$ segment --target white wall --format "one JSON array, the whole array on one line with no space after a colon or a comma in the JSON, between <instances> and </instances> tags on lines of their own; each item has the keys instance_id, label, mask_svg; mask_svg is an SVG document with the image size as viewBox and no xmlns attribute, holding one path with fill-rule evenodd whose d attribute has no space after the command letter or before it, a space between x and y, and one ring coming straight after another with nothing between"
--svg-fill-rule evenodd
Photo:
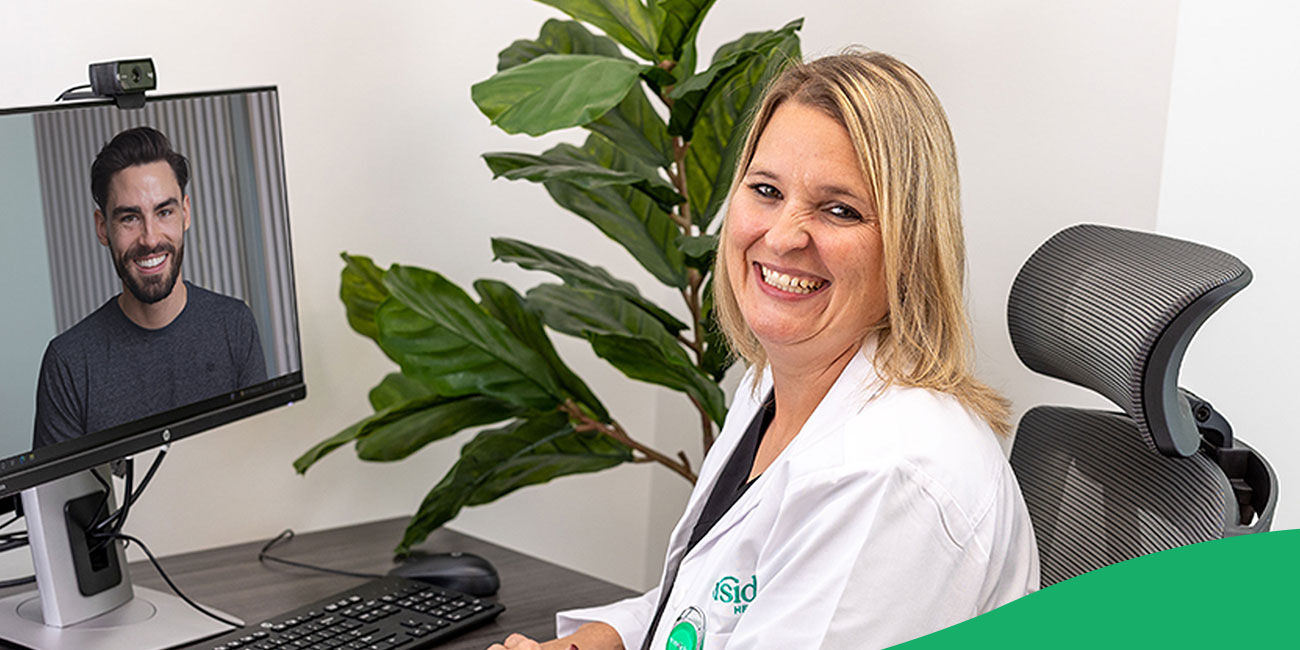
<instances>
[{"instance_id":1,"label":"white wall","mask_svg":"<svg viewBox=\"0 0 1300 650\"><path fill-rule=\"evenodd\" d=\"M671 305L675 299L593 228L554 207L540 187L492 181L478 155L496 149L539 151L549 143L510 137L492 129L469 101L469 86L493 72L496 52L516 38L532 37L552 9L522 0L471 2L272 3L70 2L54 6L21 0L0 5L0 55L14 64L0 88L0 106L39 104L84 79L87 62L145 55L156 59L163 91L174 92L272 83L280 85L308 400L178 444L133 516L132 529L163 554L272 536L285 526L305 530L409 513L452 461L462 438L430 447L401 464L365 465L344 449L298 478L289 464L303 449L367 413L365 393L389 368L377 349L347 328L337 296L338 251L430 266L463 283L485 275L529 285L542 278L490 262L489 236L507 235L578 253L640 284L651 297ZM803 14L805 52L820 55L856 43L897 54L928 78L946 104L956 134L964 178L974 318L984 374L1024 408L1039 402L1089 403L1085 393L1030 374L1014 360L1005 332L1004 299L1014 272L1036 245L1063 226L1082 220L1154 228L1176 10L1173 3L999 1L972 2L791 2L723 0L700 33L704 52L744 31L773 28ZM462 514L455 527L621 583L640 587L654 581L667 532L685 499L684 485L667 471L641 465L559 481ZM558 339L560 350L634 433L699 455L691 417L678 397L627 381L573 340Z\"/></svg>"},{"instance_id":2,"label":"white wall","mask_svg":"<svg viewBox=\"0 0 1300 650\"><path fill-rule=\"evenodd\" d=\"M1300 176L1300 123L1296 117L1300 99L1300 44L1294 36L1300 27L1300 8L1292 3L1223 3L1187 1L1180 13L1157 230L1201 242L1235 254L1253 269L1254 281L1208 321L1188 350L1179 383L1211 402L1232 423L1235 433L1270 459L1282 485L1274 529L1300 528L1300 504L1293 487L1300 479L1300 437L1295 436L1293 372L1300 366L1300 346L1295 343L1296 322L1300 321L1300 276L1295 249L1300 237L1300 212L1296 199Z\"/></svg>"}]
</instances>

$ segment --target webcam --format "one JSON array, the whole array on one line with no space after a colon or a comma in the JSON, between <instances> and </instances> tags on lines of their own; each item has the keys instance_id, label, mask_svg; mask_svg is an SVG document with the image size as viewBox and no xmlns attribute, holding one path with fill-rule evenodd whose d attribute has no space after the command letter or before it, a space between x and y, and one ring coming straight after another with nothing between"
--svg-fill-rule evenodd
<instances>
[{"instance_id":1,"label":"webcam","mask_svg":"<svg viewBox=\"0 0 1300 650\"><path fill-rule=\"evenodd\" d=\"M157 88L156 72L152 58L141 58L110 61L89 64L89 84L70 89L59 96L56 101L72 99L103 98L112 98L119 108L142 108L145 103L145 92ZM88 87L89 91L75 92Z\"/></svg>"}]
</instances>

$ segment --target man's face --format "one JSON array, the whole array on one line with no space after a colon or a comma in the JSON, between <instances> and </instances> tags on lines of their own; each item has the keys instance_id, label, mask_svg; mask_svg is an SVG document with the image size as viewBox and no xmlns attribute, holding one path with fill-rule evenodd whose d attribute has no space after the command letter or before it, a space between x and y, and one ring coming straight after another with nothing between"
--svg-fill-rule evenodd
<instances>
[{"instance_id":1,"label":"man's face","mask_svg":"<svg viewBox=\"0 0 1300 650\"><path fill-rule=\"evenodd\" d=\"M105 208L95 212L97 233L100 243L109 248L117 273L132 296L143 304L155 304L170 295L179 277L183 255L183 235L190 225L190 198L182 193L173 171L165 160L124 168L110 179Z\"/></svg>"}]
</instances>

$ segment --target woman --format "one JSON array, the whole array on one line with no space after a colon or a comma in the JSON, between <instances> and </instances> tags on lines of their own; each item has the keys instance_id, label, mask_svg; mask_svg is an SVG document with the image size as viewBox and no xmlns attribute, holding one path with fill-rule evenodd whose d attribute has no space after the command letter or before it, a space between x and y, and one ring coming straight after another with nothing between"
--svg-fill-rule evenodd
<instances>
[{"instance_id":1,"label":"woman","mask_svg":"<svg viewBox=\"0 0 1300 650\"><path fill-rule=\"evenodd\" d=\"M715 283L720 322L733 347L751 366L670 543L662 584L639 598L558 615L559 638L541 648L593 650L652 648L864 648L889 646L968 619L1038 588L1037 554L1025 506L995 436L1007 433L1007 402L971 375L963 291L964 257L955 153L943 109L928 85L909 67L882 53L851 53L793 66L769 88L745 143L720 238ZM534 641L513 634L504 648L538 648Z\"/></svg>"}]
</instances>

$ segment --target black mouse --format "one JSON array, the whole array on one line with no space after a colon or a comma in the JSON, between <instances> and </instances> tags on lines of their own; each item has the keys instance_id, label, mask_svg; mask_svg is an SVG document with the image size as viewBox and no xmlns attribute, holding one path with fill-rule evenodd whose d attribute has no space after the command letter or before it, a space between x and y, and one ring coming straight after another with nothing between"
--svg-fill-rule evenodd
<instances>
[{"instance_id":1,"label":"black mouse","mask_svg":"<svg viewBox=\"0 0 1300 650\"><path fill-rule=\"evenodd\" d=\"M486 596L497 592L500 583L497 571L486 559L470 553L453 552L449 553L421 554L410 556L399 565L391 570L389 574L422 581L475 596Z\"/></svg>"}]
</instances>

